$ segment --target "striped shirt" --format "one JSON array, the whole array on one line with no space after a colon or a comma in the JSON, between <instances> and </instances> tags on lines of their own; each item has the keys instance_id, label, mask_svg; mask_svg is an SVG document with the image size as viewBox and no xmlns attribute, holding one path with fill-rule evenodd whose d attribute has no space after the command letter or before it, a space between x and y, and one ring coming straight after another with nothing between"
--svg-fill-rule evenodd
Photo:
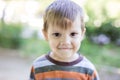
<instances>
[{"instance_id":1,"label":"striped shirt","mask_svg":"<svg viewBox=\"0 0 120 80\"><path fill-rule=\"evenodd\" d=\"M80 56L79 57L77 60L70 62L60 62L53 59L48 55L43 55L45 56L40 57L36 60L34 61L31 69L30 80L99 80L99 78L94 66L93 65L91 62L84 57Z\"/></svg>"}]
</instances>

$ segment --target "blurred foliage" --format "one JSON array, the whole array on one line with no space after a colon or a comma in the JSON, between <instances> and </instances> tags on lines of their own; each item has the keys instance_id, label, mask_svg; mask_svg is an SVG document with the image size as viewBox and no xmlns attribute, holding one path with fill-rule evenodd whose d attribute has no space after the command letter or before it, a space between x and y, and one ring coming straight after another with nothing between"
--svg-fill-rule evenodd
<instances>
[{"instance_id":1,"label":"blurred foliage","mask_svg":"<svg viewBox=\"0 0 120 80\"><path fill-rule=\"evenodd\" d=\"M1 47L10 48L18 48L20 44L21 36L20 38L21 31L22 29L21 24L3 24L5 25L1 25L0 28L0 45Z\"/></svg>"},{"instance_id":2,"label":"blurred foliage","mask_svg":"<svg viewBox=\"0 0 120 80\"><path fill-rule=\"evenodd\" d=\"M45 54L49 52L50 50L48 43L44 40L42 39L32 38L30 39L22 39L21 43L20 47L21 45L20 50L22 55L24 56L28 56L28 55L33 57L34 55L34 57L39 56L43 54Z\"/></svg>"},{"instance_id":3,"label":"blurred foliage","mask_svg":"<svg viewBox=\"0 0 120 80\"><path fill-rule=\"evenodd\" d=\"M118 40L116 39L120 39L120 27L114 27L114 25L110 24L113 22L106 22L105 24L105 22L100 26L102 27L96 27L98 28L94 27L89 27L91 26L87 27L86 28L87 31L86 32L87 37L90 38L92 37L90 36L96 36L102 34L103 34L109 37L112 42L114 42Z\"/></svg>"},{"instance_id":4,"label":"blurred foliage","mask_svg":"<svg viewBox=\"0 0 120 80\"><path fill-rule=\"evenodd\" d=\"M48 5L54 1L55 0L37 0L40 4L41 7L40 8L37 14L39 17L39 15L43 15L45 10L48 6Z\"/></svg>"},{"instance_id":5,"label":"blurred foliage","mask_svg":"<svg viewBox=\"0 0 120 80\"><path fill-rule=\"evenodd\" d=\"M106 45L103 46L91 43L86 37L85 41L84 39L81 45L81 47L79 51L81 54L85 56L91 61L95 64L103 65L107 65L116 67L120 67L119 61L120 59L119 57L120 55L119 53L120 51L119 47L116 46L112 44Z\"/></svg>"},{"instance_id":6,"label":"blurred foliage","mask_svg":"<svg viewBox=\"0 0 120 80\"><path fill-rule=\"evenodd\" d=\"M96 31L97 34L101 34L101 33L106 35L110 38L112 42L114 42L118 39L120 38L120 27L118 28L114 27L111 23L111 22L107 23L104 23L100 26L102 27L99 27Z\"/></svg>"},{"instance_id":7,"label":"blurred foliage","mask_svg":"<svg viewBox=\"0 0 120 80\"><path fill-rule=\"evenodd\" d=\"M120 40L120 24L119 26L120 20L120 15L117 15L120 12L118 9L118 13L117 12L115 16L114 14L114 17L112 17L110 16L110 12L108 12L108 8L112 7L109 5L108 7L108 4L112 3L110 2L116 3L120 3L120 1L116 0L96 0L98 1L92 0L87 0L86 4L85 5L85 9L88 16L88 21L86 23L86 30L87 28L86 34L89 40L90 40L91 36L96 36L100 34L103 34L109 37L112 43L113 42L114 42L118 40L119 38ZM115 4L111 5L114 6L115 6ZM113 12L115 11L113 10L112 10Z\"/></svg>"}]
</instances>

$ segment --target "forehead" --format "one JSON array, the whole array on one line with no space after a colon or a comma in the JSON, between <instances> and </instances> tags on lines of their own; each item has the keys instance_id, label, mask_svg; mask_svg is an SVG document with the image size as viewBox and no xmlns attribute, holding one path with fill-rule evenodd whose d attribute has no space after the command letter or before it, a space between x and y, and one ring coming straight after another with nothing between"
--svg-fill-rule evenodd
<instances>
[{"instance_id":1,"label":"forehead","mask_svg":"<svg viewBox=\"0 0 120 80\"><path fill-rule=\"evenodd\" d=\"M51 25L52 28L56 27L60 29L65 30L70 29L72 27L79 26L81 29L81 21L79 16L77 16L74 21L72 21L69 19L65 18L61 19L57 19L53 21L49 22L49 26L48 29Z\"/></svg>"},{"instance_id":2,"label":"forehead","mask_svg":"<svg viewBox=\"0 0 120 80\"><path fill-rule=\"evenodd\" d=\"M73 23L71 20L65 18L64 20L57 22L53 24L54 23L50 23L48 29L54 30L58 30L56 31L60 30L64 30L62 31L69 30L73 30L71 29L76 30L76 29L80 30L81 28L81 22L79 18L77 16L76 18Z\"/></svg>"}]
</instances>

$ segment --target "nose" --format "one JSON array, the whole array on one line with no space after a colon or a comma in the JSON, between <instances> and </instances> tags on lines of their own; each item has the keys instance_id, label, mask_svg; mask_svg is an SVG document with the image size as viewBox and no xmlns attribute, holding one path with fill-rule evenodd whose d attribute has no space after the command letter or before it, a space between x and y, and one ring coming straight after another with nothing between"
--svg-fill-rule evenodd
<instances>
[{"instance_id":1,"label":"nose","mask_svg":"<svg viewBox=\"0 0 120 80\"><path fill-rule=\"evenodd\" d=\"M61 41L61 44L70 44L71 41L70 36L66 35L62 36L60 43Z\"/></svg>"}]
</instances>

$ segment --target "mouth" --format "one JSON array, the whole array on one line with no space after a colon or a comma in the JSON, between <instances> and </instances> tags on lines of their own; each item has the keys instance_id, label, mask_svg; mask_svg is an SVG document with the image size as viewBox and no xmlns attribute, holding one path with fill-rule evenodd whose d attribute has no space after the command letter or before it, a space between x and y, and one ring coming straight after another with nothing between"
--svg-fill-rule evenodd
<instances>
[{"instance_id":1,"label":"mouth","mask_svg":"<svg viewBox=\"0 0 120 80\"><path fill-rule=\"evenodd\" d=\"M69 50L73 48L71 48L57 48L63 50Z\"/></svg>"}]
</instances>

